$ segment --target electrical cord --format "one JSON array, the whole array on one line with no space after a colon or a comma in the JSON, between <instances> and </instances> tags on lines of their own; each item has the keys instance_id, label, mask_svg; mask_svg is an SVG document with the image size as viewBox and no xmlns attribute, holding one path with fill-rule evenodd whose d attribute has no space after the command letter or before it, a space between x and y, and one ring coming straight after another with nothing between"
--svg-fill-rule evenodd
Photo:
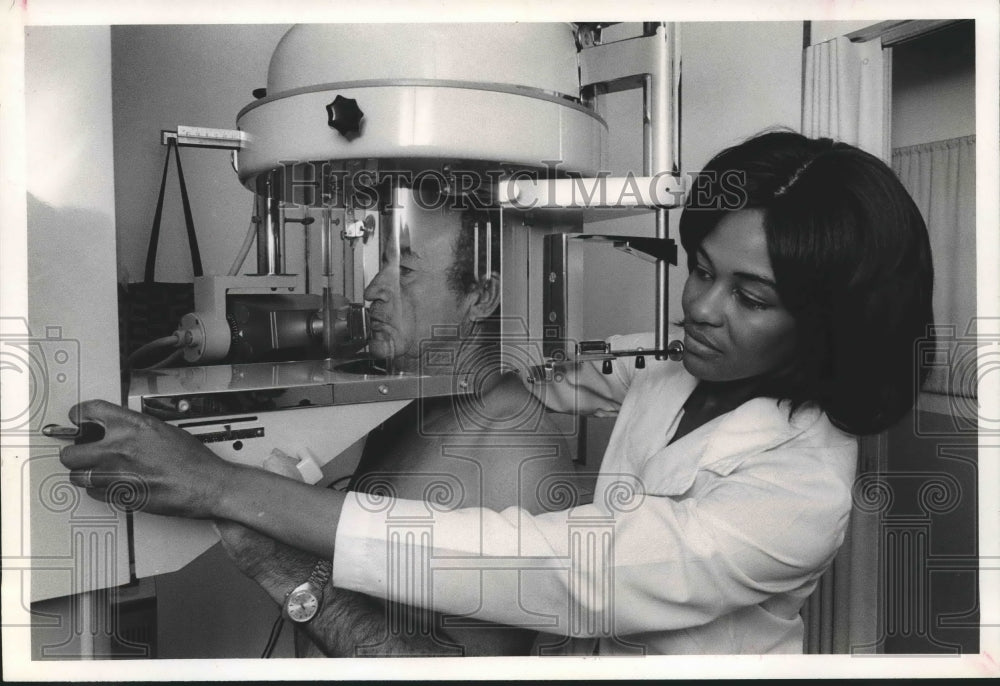
<instances>
[{"instance_id":1,"label":"electrical cord","mask_svg":"<svg viewBox=\"0 0 1000 686\"><path fill-rule=\"evenodd\" d=\"M126 362L126 366L130 369L134 366L135 362L145 354L154 349L163 347L172 346L176 347L180 345L180 337L176 334L156 339L143 345L129 355Z\"/></svg>"},{"instance_id":2,"label":"electrical cord","mask_svg":"<svg viewBox=\"0 0 1000 686\"><path fill-rule=\"evenodd\" d=\"M143 370L152 370L165 367L182 357L184 350L178 349L162 360L150 366L143 368Z\"/></svg>"},{"instance_id":3,"label":"electrical cord","mask_svg":"<svg viewBox=\"0 0 1000 686\"><path fill-rule=\"evenodd\" d=\"M282 630L285 620L283 614L279 614L272 626L268 641L261 656L262 659L270 658L276 646Z\"/></svg>"},{"instance_id":4,"label":"electrical cord","mask_svg":"<svg viewBox=\"0 0 1000 686\"><path fill-rule=\"evenodd\" d=\"M237 276L245 261L256 236L256 225L253 219L253 213L256 208L255 199L252 197L251 219L248 230L237 256L228 273L229 276Z\"/></svg>"},{"instance_id":5,"label":"electrical cord","mask_svg":"<svg viewBox=\"0 0 1000 686\"><path fill-rule=\"evenodd\" d=\"M348 483L353 478L354 474L348 474L337 479L330 483L327 488L338 491L345 491Z\"/></svg>"}]
</instances>

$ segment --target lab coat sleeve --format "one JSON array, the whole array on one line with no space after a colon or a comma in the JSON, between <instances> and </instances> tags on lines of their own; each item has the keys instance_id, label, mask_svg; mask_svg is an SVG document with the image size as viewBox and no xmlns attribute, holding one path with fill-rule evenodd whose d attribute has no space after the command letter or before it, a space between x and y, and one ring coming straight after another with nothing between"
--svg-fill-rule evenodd
<instances>
[{"instance_id":1,"label":"lab coat sleeve","mask_svg":"<svg viewBox=\"0 0 1000 686\"><path fill-rule=\"evenodd\" d=\"M443 612L573 636L618 636L701 625L736 609L760 603L771 595L793 590L817 577L833 557L842 540L850 508L850 484L836 470L822 468L833 452L836 459L853 459L854 443L833 448L780 449L755 456L747 465L719 478L699 497L682 500L646 494L630 498L624 493L606 508L598 503L535 516L513 507L497 513L479 508L436 513L426 503L351 494L340 519L335 547L333 581L338 586Z\"/></svg>"},{"instance_id":2,"label":"lab coat sleeve","mask_svg":"<svg viewBox=\"0 0 1000 686\"><path fill-rule=\"evenodd\" d=\"M587 362L557 367L551 381L536 381L526 386L542 403L555 412L587 415L614 416L620 407L635 374L635 370L630 357L612 361L612 374L603 374L601 362ZM607 341L613 350L624 350L640 347L652 349L654 339L651 334L612 335Z\"/></svg>"}]
</instances>

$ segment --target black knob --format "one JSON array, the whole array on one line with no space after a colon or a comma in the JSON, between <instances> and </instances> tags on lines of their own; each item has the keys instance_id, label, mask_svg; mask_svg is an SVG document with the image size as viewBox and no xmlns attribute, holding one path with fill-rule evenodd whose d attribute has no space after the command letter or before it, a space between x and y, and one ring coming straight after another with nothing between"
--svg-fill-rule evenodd
<instances>
[{"instance_id":1,"label":"black knob","mask_svg":"<svg viewBox=\"0 0 1000 686\"><path fill-rule=\"evenodd\" d=\"M266 97L267 93L266 88L257 88L252 91L252 96L256 99L260 99Z\"/></svg>"},{"instance_id":2,"label":"black knob","mask_svg":"<svg viewBox=\"0 0 1000 686\"><path fill-rule=\"evenodd\" d=\"M612 359L604 359L602 366L602 372L605 374L612 374Z\"/></svg>"},{"instance_id":3,"label":"black knob","mask_svg":"<svg viewBox=\"0 0 1000 686\"><path fill-rule=\"evenodd\" d=\"M637 355L635 365L636 369L644 369L646 365L645 364L645 360L643 355Z\"/></svg>"},{"instance_id":4,"label":"black knob","mask_svg":"<svg viewBox=\"0 0 1000 686\"><path fill-rule=\"evenodd\" d=\"M326 108L328 115L328 125L336 130L348 140L352 140L361 134L361 124L364 114L358 106L356 100L338 95Z\"/></svg>"}]
</instances>

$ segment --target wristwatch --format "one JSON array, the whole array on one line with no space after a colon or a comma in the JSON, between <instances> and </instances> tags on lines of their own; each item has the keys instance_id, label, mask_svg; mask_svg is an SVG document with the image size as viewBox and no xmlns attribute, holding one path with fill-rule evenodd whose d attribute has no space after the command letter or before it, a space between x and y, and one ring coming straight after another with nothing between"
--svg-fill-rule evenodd
<instances>
[{"instance_id":1,"label":"wristwatch","mask_svg":"<svg viewBox=\"0 0 1000 686\"><path fill-rule=\"evenodd\" d=\"M313 619L319 611L324 587L330 578L332 567L332 563L328 560L319 560L314 567L309 577L305 582L294 588L286 594L283 613L285 617L296 623L306 623Z\"/></svg>"}]
</instances>

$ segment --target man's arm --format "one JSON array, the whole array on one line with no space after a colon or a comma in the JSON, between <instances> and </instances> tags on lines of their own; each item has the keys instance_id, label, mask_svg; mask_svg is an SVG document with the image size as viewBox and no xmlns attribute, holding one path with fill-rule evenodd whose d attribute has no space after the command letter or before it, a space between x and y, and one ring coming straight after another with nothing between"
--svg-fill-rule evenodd
<instances>
[{"instance_id":1,"label":"man's arm","mask_svg":"<svg viewBox=\"0 0 1000 686\"><path fill-rule=\"evenodd\" d=\"M314 644L326 655L332 657L379 656L443 656L460 654L460 649L445 637L435 633L430 623L430 613L417 610L428 617L410 617L409 631L390 632L389 613L392 607L383 601L351 591L335 588L328 582L323 590L322 605L316 617L302 627ZM291 547L230 521L218 521L216 525L226 551L244 574L258 583L279 606L283 605L287 592L308 578L319 558Z\"/></svg>"}]
</instances>

